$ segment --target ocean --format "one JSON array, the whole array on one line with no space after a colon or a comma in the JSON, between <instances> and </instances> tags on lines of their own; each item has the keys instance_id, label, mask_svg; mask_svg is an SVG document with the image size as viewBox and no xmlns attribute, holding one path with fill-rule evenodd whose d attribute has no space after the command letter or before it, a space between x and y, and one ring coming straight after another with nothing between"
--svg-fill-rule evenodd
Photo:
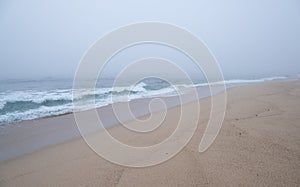
<instances>
[{"instance_id":1,"label":"ocean","mask_svg":"<svg viewBox=\"0 0 300 187\"><path fill-rule=\"evenodd\" d=\"M133 86L126 84L126 80L121 86L112 88L113 82L115 80L109 78L101 79L97 82L95 89L91 90L83 89L79 97L73 98L72 90L73 80L71 79L61 79L45 78L47 79L31 80L20 79L12 80L0 80L0 126L24 120L30 120L45 117L69 113L74 111L73 106L73 102L77 102L84 103L85 107L80 110L86 110L91 108L104 106L116 102L129 101L134 99L158 97L169 97L177 94L175 87L178 89L186 89L192 87L196 87L200 88L209 85L203 80L193 80L193 84L186 84L179 81L176 85L172 85L169 83L160 79L154 78L149 78L142 81ZM233 86L243 84L287 79L287 77L267 77L269 78L249 79L233 79L225 80L226 86Z\"/></svg>"}]
</instances>

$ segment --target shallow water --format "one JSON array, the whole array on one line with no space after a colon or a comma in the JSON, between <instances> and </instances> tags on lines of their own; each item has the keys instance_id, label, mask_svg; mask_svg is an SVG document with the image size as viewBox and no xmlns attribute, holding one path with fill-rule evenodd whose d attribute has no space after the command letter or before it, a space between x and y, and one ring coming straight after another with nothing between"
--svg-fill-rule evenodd
<instances>
[{"instance_id":1,"label":"shallow water","mask_svg":"<svg viewBox=\"0 0 300 187\"><path fill-rule=\"evenodd\" d=\"M95 89L81 89L74 99L73 97L73 80L69 79L52 79L30 80L0 80L0 125L3 125L19 121L35 119L43 117L65 114L74 111L73 102L74 102L81 107L75 110L86 110L97 107L105 106L117 102L121 102L144 98L163 97L170 97L178 95L177 91L184 93L193 88L197 88L198 92L200 98L210 95L207 82L200 80L194 80L192 84L186 84L179 81L175 86L163 80L155 78L149 78L139 82L134 85L130 85L129 82L124 80L121 85L113 86L115 80L106 78L98 81ZM286 79L286 77L270 77L268 78L247 80L245 79L240 79L226 80L225 82L227 87L236 85ZM176 104L178 102L171 101L175 98L165 99L169 106ZM82 83L84 86L84 81Z\"/></svg>"}]
</instances>

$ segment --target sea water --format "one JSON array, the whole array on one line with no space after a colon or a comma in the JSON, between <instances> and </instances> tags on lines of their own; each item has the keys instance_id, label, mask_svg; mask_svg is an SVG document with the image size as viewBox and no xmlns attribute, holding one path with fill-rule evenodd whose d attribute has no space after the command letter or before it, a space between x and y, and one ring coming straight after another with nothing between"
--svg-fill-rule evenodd
<instances>
[{"instance_id":1,"label":"sea water","mask_svg":"<svg viewBox=\"0 0 300 187\"><path fill-rule=\"evenodd\" d=\"M80 91L80 95L75 98L73 96L73 79L61 79L45 78L47 79L30 80L26 79L6 80L0 80L0 125L3 125L15 122L69 113L74 111L73 102L79 102L83 103L85 107L81 110L86 110L91 108L104 106L114 102L129 101L134 99L158 97L170 97L178 94L175 89L183 89L191 87L195 87L200 88L209 85L205 80L193 80L192 84L189 84L178 81L174 81L172 84L163 80L155 78L149 78L136 83L135 85L126 84L126 80L121 86L112 86L114 82L114 79L108 78L98 80L94 89L83 89ZM286 77L268 77L270 78L250 79L235 79L225 80L225 85L234 85L269 81L281 79L286 79Z\"/></svg>"}]
</instances>

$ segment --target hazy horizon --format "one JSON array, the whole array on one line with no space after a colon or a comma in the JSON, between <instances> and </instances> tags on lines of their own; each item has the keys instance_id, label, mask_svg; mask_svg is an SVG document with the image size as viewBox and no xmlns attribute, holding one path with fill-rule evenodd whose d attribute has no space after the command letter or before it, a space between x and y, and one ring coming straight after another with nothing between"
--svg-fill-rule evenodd
<instances>
[{"instance_id":1,"label":"hazy horizon","mask_svg":"<svg viewBox=\"0 0 300 187\"><path fill-rule=\"evenodd\" d=\"M185 2L177 1L154 1L142 2L135 0L130 3L113 1L108 2L62 1L57 0L36 2L32 0L20 1L3 0L0 4L0 49L1 53L0 58L1 67L0 72L0 79L37 79L49 77L56 78L72 78L83 54L95 40L107 33L119 27L133 23L147 21L158 21L177 25L193 33L200 39L206 43L218 61L226 78L260 77L293 75L300 74L300 55L299 51L300 35L300 2L295 0L281 1L235 1L225 2L216 0L212 1L189 1ZM188 60L183 58L177 53L171 50L146 46L125 52L121 57L114 59L115 63L108 67L106 76L113 76L119 69L118 63L125 61L134 60L134 57L162 56L175 60L192 75L198 75L192 65L184 65Z\"/></svg>"}]
</instances>

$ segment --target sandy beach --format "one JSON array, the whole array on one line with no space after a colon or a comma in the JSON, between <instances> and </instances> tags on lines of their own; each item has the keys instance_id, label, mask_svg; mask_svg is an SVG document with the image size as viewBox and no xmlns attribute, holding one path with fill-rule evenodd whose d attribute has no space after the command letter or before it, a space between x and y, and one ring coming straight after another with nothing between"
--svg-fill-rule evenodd
<instances>
[{"instance_id":1,"label":"sandy beach","mask_svg":"<svg viewBox=\"0 0 300 187\"><path fill-rule=\"evenodd\" d=\"M98 156L85 142L79 135L74 119L72 114L17 123L10 127L1 130L0 152L2 160L0 164L0 186L300 186L300 81L290 81L288 82L280 82L260 83L230 88L227 92L227 107L225 119L221 130L215 141L205 153L198 153L198 146L209 118L210 110L210 98L200 99L201 114L197 130L192 139L183 150L170 160L156 166L141 168L130 168L113 164ZM161 141L171 134L180 112L180 107L176 106L168 110L167 116L161 127L155 131L148 134L133 133L120 126L115 126L109 129L110 133L121 141L136 146L152 145ZM9 148L24 149L23 154L19 156ZM191 108L195 102L183 105L187 109ZM30 146L33 142L37 142L34 147ZM13 155L17 157L8 158ZM51 146L47 144L51 141Z\"/></svg>"}]
</instances>

